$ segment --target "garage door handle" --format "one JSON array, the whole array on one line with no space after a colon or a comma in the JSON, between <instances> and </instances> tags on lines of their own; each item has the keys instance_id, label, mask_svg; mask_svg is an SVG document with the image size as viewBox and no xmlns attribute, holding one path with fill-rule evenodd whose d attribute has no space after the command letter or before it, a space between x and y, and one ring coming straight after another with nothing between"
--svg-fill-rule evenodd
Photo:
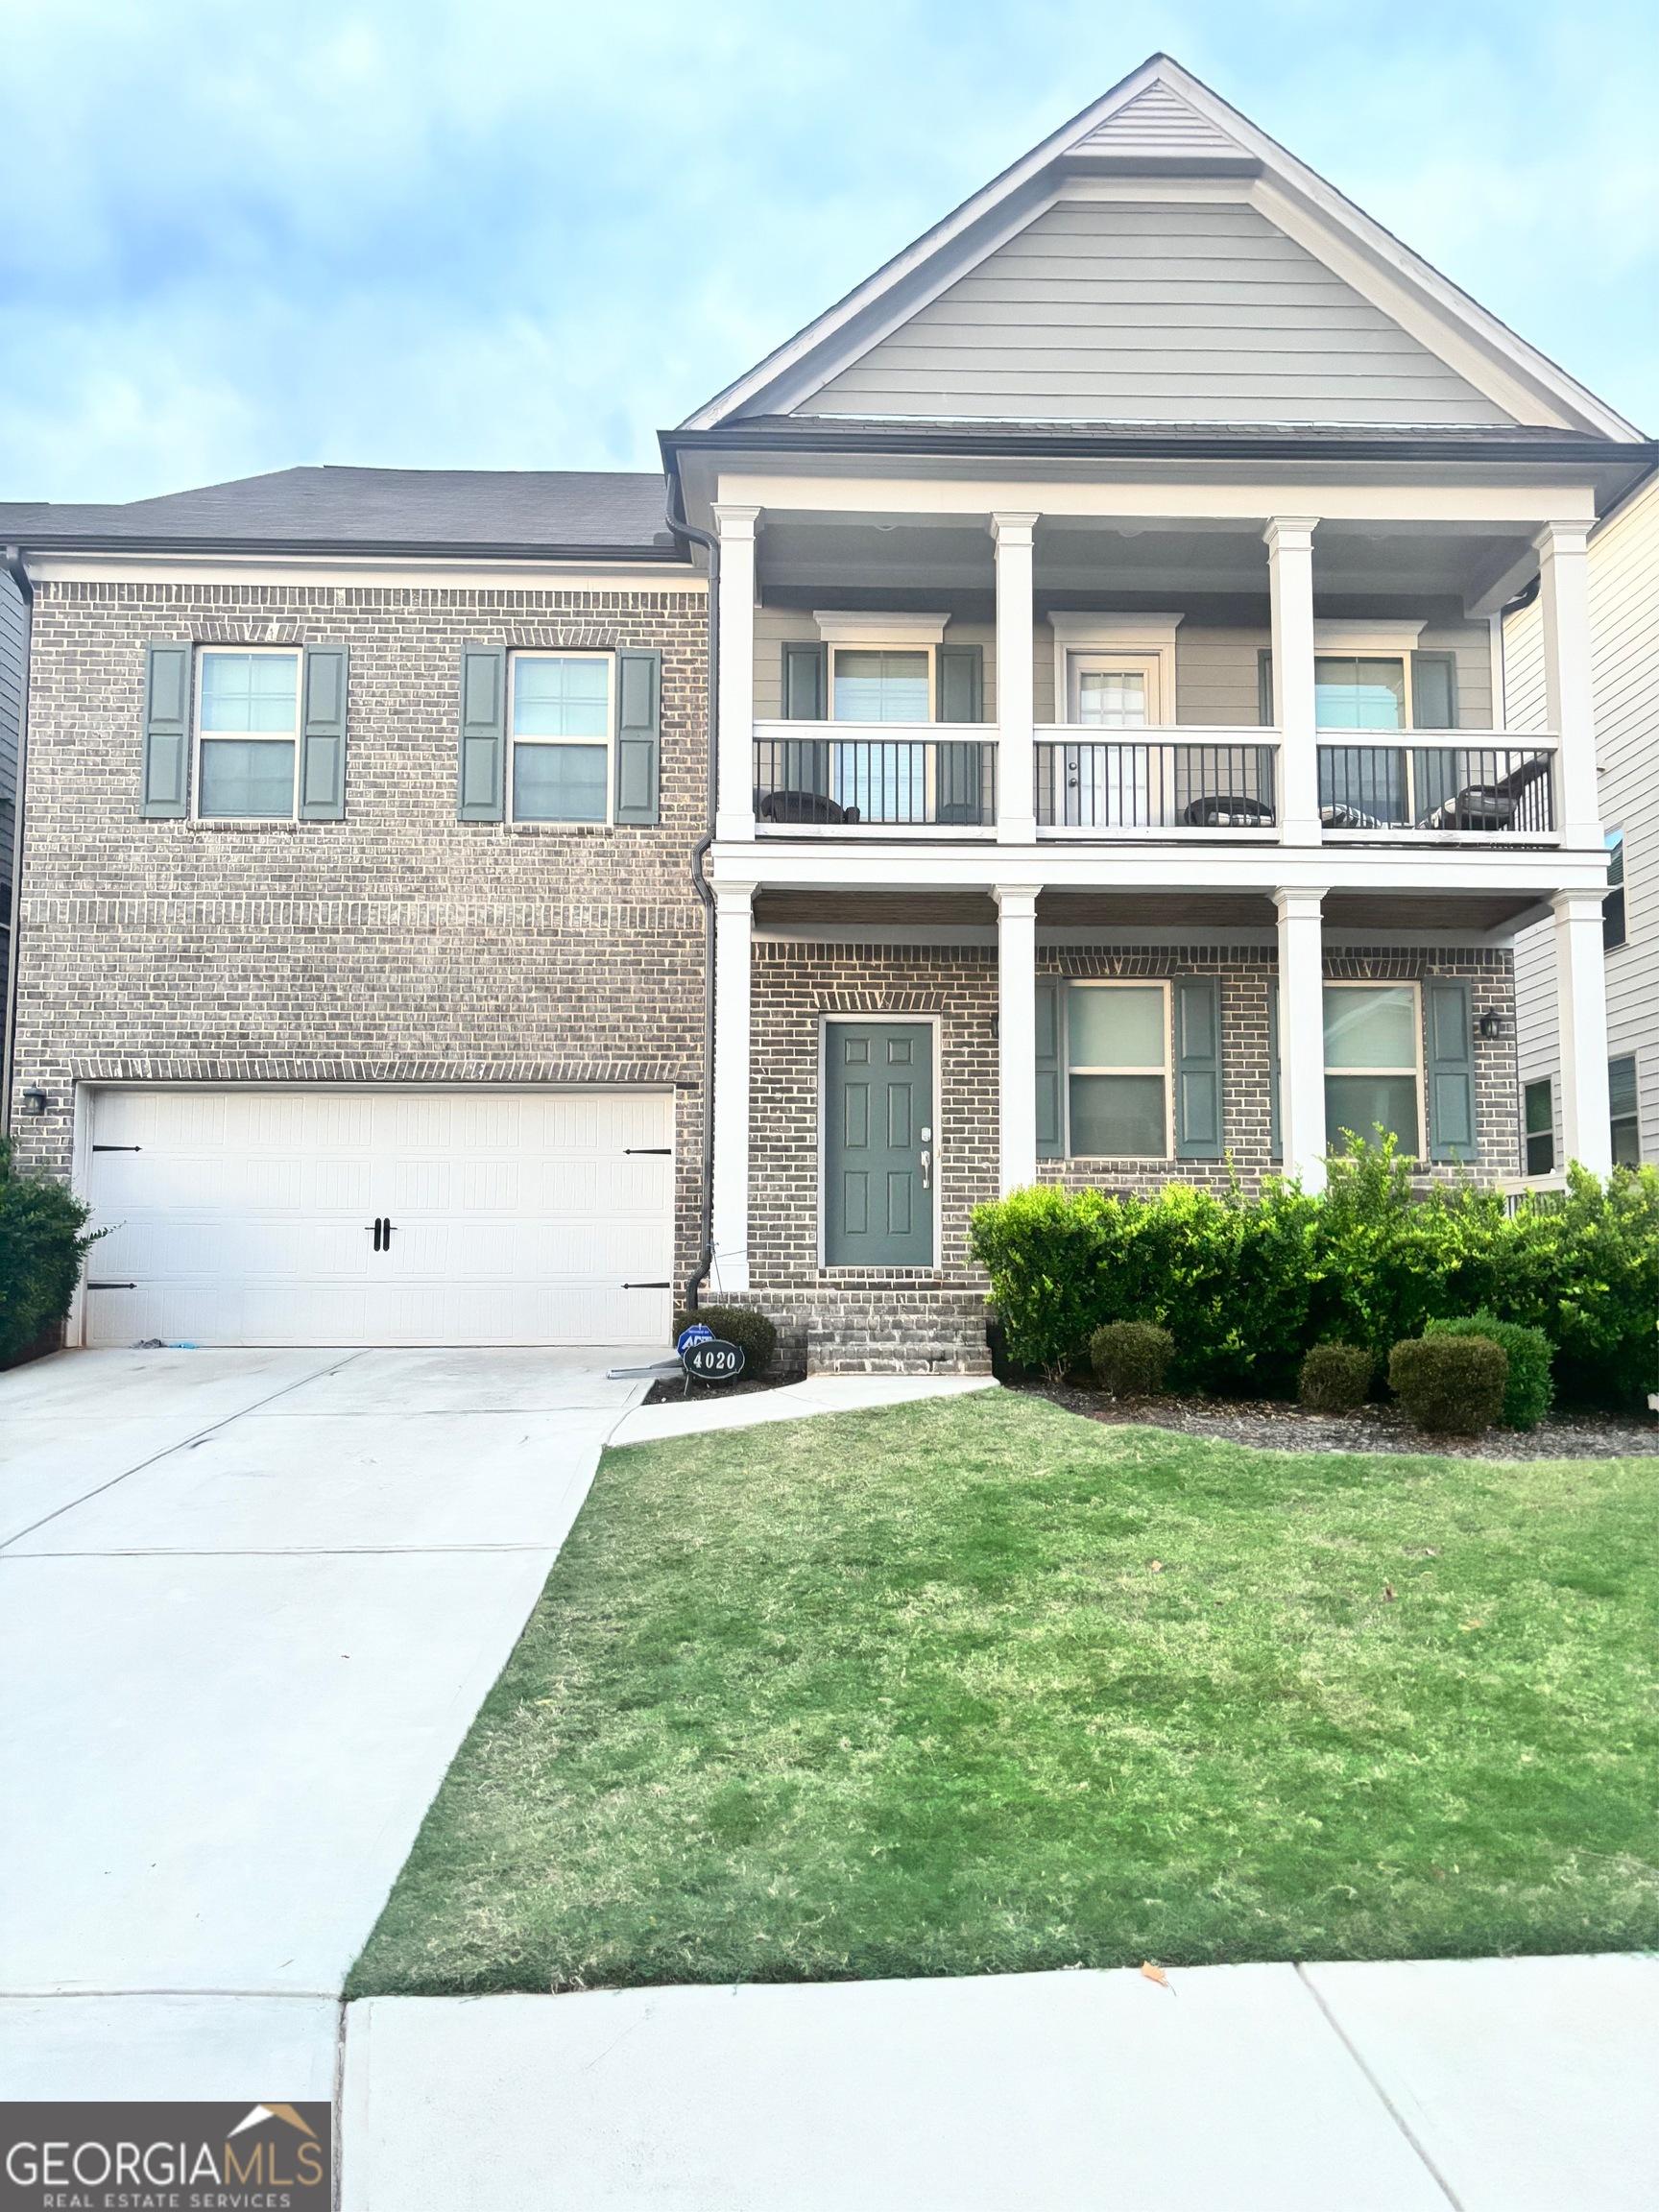
<instances>
[{"instance_id":1,"label":"garage door handle","mask_svg":"<svg viewBox=\"0 0 1659 2212\"><path fill-rule=\"evenodd\" d=\"M377 1253L390 1249L393 1231L393 1225L389 1217L376 1217L372 1225L366 1225L372 1232L373 1240L373 1249Z\"/></svg>"},{"instance_id":2,"label":"garage door handle","mask_svg":"<svg viewBox=\"0 0 1659 2212\"><path fill-rule=\"evenodd\" d=\"M626 1156L672 1156L672 1146L661 1147L625 1147Z\"/></svg>"}]
</instances>

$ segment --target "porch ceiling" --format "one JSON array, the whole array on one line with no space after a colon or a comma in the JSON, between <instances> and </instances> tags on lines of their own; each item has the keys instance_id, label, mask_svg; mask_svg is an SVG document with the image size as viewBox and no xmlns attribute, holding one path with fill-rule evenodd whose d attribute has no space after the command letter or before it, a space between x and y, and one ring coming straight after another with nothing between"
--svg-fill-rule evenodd
<instances>
[{"instance_id":1,"label":"porch ceiling","mask_svg":"<svg viewBox=\"0 0 1659 2212\"><path fill-rule=\"evenodd\" d=\"M759 933L851 932L863 939L878 929L928 938L957 931L968 941L995 938L998 912L989 892L861 892L854 890L762 889L754 902L754 926ZM1096 891L1045 890L1038 899L1038 930L1182 932L1196 942L1211 932L1275 932L1278 916L1270 897L1239 891ZM1468 939L1503 931L1538 907L1536 893L1496 889L1488 891L1385 892L1332 890L1324 902L1324 924L1329 932L1373 931L1380 937L1429 932Z\"/></svg>"}]
</instances>

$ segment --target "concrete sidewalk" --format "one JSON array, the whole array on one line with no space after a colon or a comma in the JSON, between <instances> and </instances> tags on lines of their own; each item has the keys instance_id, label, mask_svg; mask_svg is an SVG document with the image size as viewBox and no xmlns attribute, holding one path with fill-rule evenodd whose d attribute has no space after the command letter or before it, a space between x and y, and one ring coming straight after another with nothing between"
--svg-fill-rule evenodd
<instances>
[{"instance_id":1,"label":"concrete sidewalk","mask_svg":"<svg viewBox=\"0 0 1659 2212\"><path fill-rule=\"evenodd\" d=\"M346 2212L454 2212L463 2205L553 2204L583 2212L1652 2212L1659 2203L1659 2099L1652 2061L1659 2030L1659 1960L1613 1957L1314 1967L1271 1965L1171 1971L1166 1988L1132 1970L889 1983L662 1989L561 1997L370 2000L349 2008L343 2109Z\"/></svg>"},{"instance_id":2,"label":"concrete sidewalk","mask_svg":"<svg viewBox=\"0 0 1659 2212\"><path fill-rule=\"evenodd\" d=\"M823 1375L767 1391L727 1397L708 1390L681 1401L635 1407L618 1421L609 1440L615 1447L679 1435L739 1429L815 1415L881 1407L998 1387L991 1377Z\"/></svg>"}]
</instances>

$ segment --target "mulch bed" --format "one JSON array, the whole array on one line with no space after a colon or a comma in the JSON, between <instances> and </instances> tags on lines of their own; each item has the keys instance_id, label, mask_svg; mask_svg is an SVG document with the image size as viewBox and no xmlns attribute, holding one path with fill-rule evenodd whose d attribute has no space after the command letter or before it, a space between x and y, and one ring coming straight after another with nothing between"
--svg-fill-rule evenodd
<instances>
[{"instance_id":1,"label":"mulch bed","mask_svg":"<svg viewBox=\"0 0 1659 2212\"><path fill-rule=\"evenodd\" d=\"M702 1402L716 1397L741 1396L776 1389L805 1379L799 1374L767 1374L759 1377L745 1376L733 1382L711 1384L693 1382L688 1386L682 1377L663 1377L653 1382L642 1403L647 1406L684 1403L689 1398Z\"/></svg>"},{"instance_id":2,"label":"mulch bed","mask_svg":"<svg viewBox=\"0 0 1659 2212\"><path fill-rule=\"evenodd\" d=\"M1192 1435L1279 1451L1428 1454L1499 1459L1540 1459L1659 1455L1659 1420L1583 1411L1551 1418L1530 1432L1496 1429L1476 1439L1431 1435L1420 1430L1395 1407L1372 1404L1352 1414L1316 1414L1286 1401L1214 1401L1198 1397L1121 1400L1084 1385L1038 1382L1016 1385L1077 1414L1107 1424L1156 1426Z\"/></svg>"}]
</instances>

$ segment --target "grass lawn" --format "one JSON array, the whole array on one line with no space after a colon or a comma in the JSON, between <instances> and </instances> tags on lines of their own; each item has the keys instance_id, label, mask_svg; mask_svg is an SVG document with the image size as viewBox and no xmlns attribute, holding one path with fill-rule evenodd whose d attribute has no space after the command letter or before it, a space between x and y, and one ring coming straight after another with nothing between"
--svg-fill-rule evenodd
<instances>
[{"instance_id":1,"label":"grass lawn","mask_svg":"<svg viewBox=\"0 0 1659 2212\"><path fill-rule=\"evenodd\" d=\"M960 1974L1133 1962L1447 1956L1646 1947L1659 1942L1650 1687L1655 1553L1654 1460L1494 1463L1455 1458L1274 1454L1077 1419L1036 1398L1003 1391L613 1451L519 1645L451 1769L350 1983L350 1993L538 1990L659 1983Z\"/></svg>"}]
</instances>

